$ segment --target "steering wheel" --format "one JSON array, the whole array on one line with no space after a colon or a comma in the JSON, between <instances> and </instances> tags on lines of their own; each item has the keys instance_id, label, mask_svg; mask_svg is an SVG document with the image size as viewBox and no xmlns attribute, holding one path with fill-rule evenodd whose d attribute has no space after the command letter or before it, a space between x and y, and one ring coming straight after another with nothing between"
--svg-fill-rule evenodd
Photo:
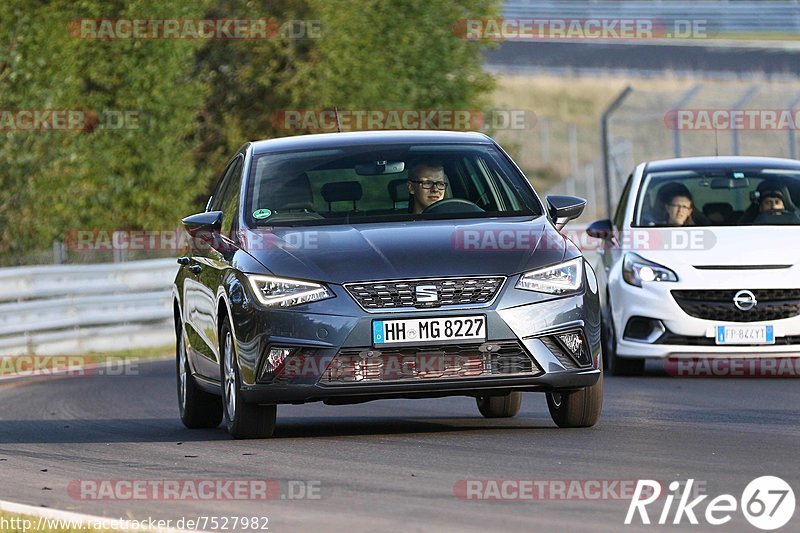
<instances>
[{"instance_id":1,"label":"steering wheel","mask_svg":"<svg viewBox=\"0 0 800 533\"><path fill-rule=\"evenodd\" d=\"M775 224L788 225L797 224L800 220L794 211L786 209L775 209L764 211L758 214L758 216L753 220L752 225L759 225L764 224L771 225Z\"/></svg>"},{"instance_id":2,"label":"steering wheel","mask_svg":"<svg viewBox=\"0 0 800 533\"><path fill-rule=\"evenodd\" d=\"M471 201L459 198L448 198L433 203L426 207L420 214L439 213L443 214L450 213L473 213L486 212L480 207Z\"/></svg>"}]
</instances>

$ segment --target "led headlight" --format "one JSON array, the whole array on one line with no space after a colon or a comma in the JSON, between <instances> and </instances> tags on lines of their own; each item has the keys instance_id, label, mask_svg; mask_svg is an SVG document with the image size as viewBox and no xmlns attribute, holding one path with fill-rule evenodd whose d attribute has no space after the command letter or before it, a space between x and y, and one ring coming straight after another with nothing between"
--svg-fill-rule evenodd
<instances>
[{"instance_id":1,"label":"led headlight","mask_svg":"<svg viewBox=\"0 0 800 533\"><path fill-rule=\"evenodd\" d=\"M288 279L262 275L247 275L255 295L262 304L275 307L289 307L308 303L334 297L334 293L326 287L316 283Z\"/></svg>"},{"instance_id":2,"label":"led headlight","mask_svg":"<svg viewBox=\"0 0 800 533\"><path fill-rule=\"evenodd\" d=\"M574 259L552 266L523 274L517 283L516 288L533 291L560 295L579 291L582 287L583 271L583 258L579 257Z\"/></svg>"},{"instance_id":3,"label":"led headlight","mask_svg":"<svg viewBox=\"0 0 800 533\"><path fill-rule=\"evenodd\" d=\"M625 254L622 270L624 280L628 283L638 287L642 287L642 282L674 282L678 281L677 275L671 270L666 267L647 260L634 253L629 252Z\"/></svg>"}]
</instances>

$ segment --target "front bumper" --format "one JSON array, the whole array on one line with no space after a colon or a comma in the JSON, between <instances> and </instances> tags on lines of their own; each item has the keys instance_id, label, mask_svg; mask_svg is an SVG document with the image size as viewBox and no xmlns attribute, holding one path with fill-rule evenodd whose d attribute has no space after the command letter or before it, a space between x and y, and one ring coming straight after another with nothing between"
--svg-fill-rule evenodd
<instances>
[{"instance_id":1,"label":"front bumper","mask_svg":"<svg viewBox=\"0 0 800 533\"><path fill-rule=\"evenodd\" d=\"M268 309L248 303L231 308L242 380L242 394L247 402L267 404L321 401L328 403L354 403L385 398L426 398L459 395L471 396L502 395L514 391L548 391L577 389L595 384L600 376L600 311L595 282L578 295L558 297L514 289L516 281L513 277L508 280L491 306L466 309L412 311L404 316L397 314L367 313L358 307L341 286L330 286L337 297L305 306L319 312L309 313L298 309ZM364 354L364 362L373 362L372 321L414 317L439 317L481 315L486 317L486 341L464 348L456 359L455 367L440 375L415 378L413 372L401 375L399 379L365 379L367 370L360 379L331 380L330 365L342 354ZM521 355L530 359L530 368L525 371L473 372L469 364L489 346L507 345L517 345ZM263 372L269 348L288 347L298 359L274 374ZM584 342L585 356L582 363L553 340L557 333L579 332ZM427 357L429 362L443 354L447 358L450 348L403 346L407 353L398 365L420 356ZM499 368L486 362L482 368Z\"/></svg>"},{"instance_id":2,"label":"front bumper","mask_svg":"<svg viewBox=\"0 0 800 533\"><path fill-rule=\"evenodd\" d=\"M619 357L654 359L701 357L706 358L760 358L800 356L800 316L761 322L737 322L709 320L690 316L678 304L671 291L692 289L701 290L711 289L730 290L750 287L777 288L774 284L784 280L760 280L741 276L741 279L703 279L702 283L660 282L645 283L643 287L635 287L618 278L611 286L613 319L616 336L616 352ZM772 325L775 331L775 344L733 345L717 345L714 336L715 327L720 325L736 325L749 326ZM657 321L663 325L664 332L657 331L648 341L626 339L626 329L637 317Z\"/></svg>"}]
</instances>

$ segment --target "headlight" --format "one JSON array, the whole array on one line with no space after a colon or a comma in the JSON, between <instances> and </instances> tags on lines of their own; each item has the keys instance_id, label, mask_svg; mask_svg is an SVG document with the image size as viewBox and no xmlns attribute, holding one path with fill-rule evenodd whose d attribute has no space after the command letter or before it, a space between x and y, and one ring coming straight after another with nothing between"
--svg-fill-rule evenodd
<instances>
[{"instance_id":1,"label":"headlight","mask_svg":"<svg viewBox=\"0 0 800 533\"><path fill-rule=\"evenodd\" d=\"M579 257L560 264L530 272L523 274L517 283L516 288L533 291L560 295L578 291L582 288L583 268L583 258Z\"/></svg>"},{"instance_id":2,"label":"headlight","mask_svg":"<svg viewBox=\"0 0 800 533\"><path fill-rule=\"evenodd\" d=\"M634 253L626 253L623 262L623 279L628 283L638 287L642 287L642 282L674 282L678 281L677 275L671 270L663 266L645 259Z\"/></svg>"},{"instance_id":3,"label":"headlight","mask_svg":"<svg viewBox=\"0 0 800 533\"><path fill-rule=\"evenodd\" d=\"M248 278L255 294L262 304L275 307L289 307L321 300L335 296L328 288L321 284L262 275L255 275L247 274Z\"/></svg>"}]
</instances>

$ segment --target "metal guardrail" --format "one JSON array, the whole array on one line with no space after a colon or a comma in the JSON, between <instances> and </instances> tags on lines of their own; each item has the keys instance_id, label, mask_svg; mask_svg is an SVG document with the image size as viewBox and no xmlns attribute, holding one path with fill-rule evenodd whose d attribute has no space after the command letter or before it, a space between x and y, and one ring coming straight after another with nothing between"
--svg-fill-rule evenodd
<instances>
[{"instance_id":1,"label":"metal guardrail","mask_svg":"<svg viewBox=\"0 0 800 533\"><path fill-rule=\"evenodd\" d=\"M737 0L693 1L672 0L630 1L608 0L578 0L566 2L562 0L505 0L503 7L503 16L509 18L559 18L576 19L599 18L643 18L656 19L669 24L675 21L705 20L710 31L724 33L794 33L800 31L800 2L796 0L771 0L757 1Z\"/></svg>"},{"instance_id":2,"label":"metal guardrail","mask_svg":"<svg viewBox=\"0 0 800 533\"><path fill-rule=\"evenodd\" d=\"M177 269L176 261L171 258L109 264L20 267L0 269L0 354L7 355L27 354L62 354L112 350L168 344L172 341L170 287Z\"/></svg>"}]
</instances>

